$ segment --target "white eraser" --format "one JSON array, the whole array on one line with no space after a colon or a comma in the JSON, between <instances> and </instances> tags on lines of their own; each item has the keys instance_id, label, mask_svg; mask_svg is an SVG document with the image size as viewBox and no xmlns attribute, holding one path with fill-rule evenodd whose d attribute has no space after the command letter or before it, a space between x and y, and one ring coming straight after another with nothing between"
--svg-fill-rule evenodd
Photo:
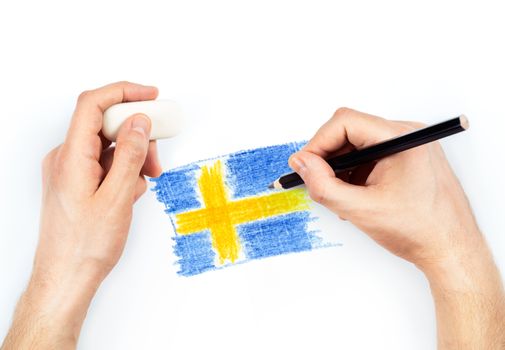
<instances>
[{"instance_id":1,"label":"white eraser","mask_svg":"<svg viewBox=\"0 0 505 350\"><path fill-rule=\"evenodd\" d=\"M169 100L154 100L148 101L129 102L117 104L110 107L104 112L102 132L105 137L111 141L115 141L120 127L125 120L134 114L141 113L149 117L151 121L151 130L150 139L152 140L172 137L179 133L182 122L182 113L177 103Z\"/></svg>"}]
</instances>

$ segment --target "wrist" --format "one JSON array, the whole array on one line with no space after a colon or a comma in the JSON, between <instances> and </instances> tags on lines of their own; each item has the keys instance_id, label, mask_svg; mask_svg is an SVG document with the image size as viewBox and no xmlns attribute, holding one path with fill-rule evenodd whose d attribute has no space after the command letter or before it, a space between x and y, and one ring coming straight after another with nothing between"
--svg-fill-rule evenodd
<instances>
[{"instance_id":1,"label":"wrist","mask_svg":"<svg viewBox=\"0 0 505 350\"><path fill-rule=\"evenodd\" d=\"M44 330L44 334L48 335L55 341L69 344L76 342L90 303L102 279L97 278L93 270L81 267L77 270L68 266L63 270L59 270L54 266L49 271L39 267L35 268L26 290L21 298L20 307L28 310L30 314Z\"/></svg>"},{"instance_id":2,"label":"wrist","mask_svg":"<svg viewBox=\"0 0 505 350\"><path fill-rule=\"evenodd\" d=\"M443 258L426 264L418 265L427 277L434 300L437 322L438 344L439 348L479 348L494 349L503 336L503 326L505 319L505 297L499 272L493 260L491 253L482 237L463 248L454 249Z\"/></svg>"},{"instance_id":3,"label":"wrist","mask_svg":"<svg viewBox=\"0 0 505 350\"><path fill-rule=\"evenodd\" d=\"M483 295L500 291L501 293L501 281L499 273L493 260L492 255L484 239L481 234L478 232L469 238L466 244L452 247L454 249L447 249L445 254L438 258L416 264L425 275L429 282L433 292L451 292L474 293Z\"/></svg>"}]
</instances>

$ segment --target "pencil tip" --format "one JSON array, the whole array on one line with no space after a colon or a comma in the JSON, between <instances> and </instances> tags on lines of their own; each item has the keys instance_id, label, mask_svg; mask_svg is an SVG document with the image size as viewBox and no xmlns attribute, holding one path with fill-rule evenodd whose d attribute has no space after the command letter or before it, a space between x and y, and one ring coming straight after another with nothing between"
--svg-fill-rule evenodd
<instances>
[{"instance_id":1,"label":"pencil tip","mask_svg":"<svg viewBox=\"0 0 505 350\"><path fill-rule=\"evenodd\" d=\"M273 182L273 183L268 186L269 189L282 189L282 185L280 183L279 179L278 179Z\"/></svg>"}]
</instances>

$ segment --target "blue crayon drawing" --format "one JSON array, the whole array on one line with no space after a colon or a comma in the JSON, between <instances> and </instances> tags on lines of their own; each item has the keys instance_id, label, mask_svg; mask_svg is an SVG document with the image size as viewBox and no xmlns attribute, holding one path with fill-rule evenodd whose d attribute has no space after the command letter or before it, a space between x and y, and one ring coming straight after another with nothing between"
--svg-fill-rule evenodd
<instances>
[{"instance_id":1,"label":"blue crayon drawing","mask_svg":"<svg viewBox=\"0 0 505 350\"><path fill-rule=\"evenodd\" d=\"M152 179L157 198L164 206L175 232L174 243L174 251L178 259L179 275L190 276L256 259L332 246L332 244L324 243L317 230L310 229L308 225L318 219L311 213L311 202L304 188L279 191L268 189L269 185L280 176L291 171L288 165L289 156L304 146L303 141L238 152L229 155L197 162L165 172L158 178Z\"/></svg>"}]
</instances>

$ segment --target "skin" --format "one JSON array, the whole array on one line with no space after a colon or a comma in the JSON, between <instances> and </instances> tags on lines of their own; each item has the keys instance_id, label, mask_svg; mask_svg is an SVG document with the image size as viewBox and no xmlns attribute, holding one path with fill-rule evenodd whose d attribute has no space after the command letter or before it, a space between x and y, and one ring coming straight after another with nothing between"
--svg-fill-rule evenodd
<instances>
[{"instance_id":1,"label":"skin","mask_svg":"<svg viewBox=\"0 0 505 350\"><path fill-rule=\"evenodd\" d=\"M468 202L438 143L433 143L398 154L337 177L322 158L375 143L422 126L408 122L395 122L342 107L320 129L304 149L290 157L290 166L302 176L311 197L345 220L349 220L378 243L393 253L415 264L427 277L435 300L439 349L505 349L505 299L499 273L473 215ZM103 111L112 104L127 101L151 100L157 97L156 88L121 82L83 93L79 98L66 141L46 157L43 163L43 199L39 241L31 279L16 308L12 326L1 349L72 349L76 346L81 327L91 300L100 284L117 262L123 250L131 220L133 204L146 189L144 176L158 176L161 170L156 154L156 143L148 141L150 122L146 116L134 115L122 125L115 149L100 136Z\"/></svg>"},{"instance_id":2,"label":"skin","mask_svg":"<svg viewBox=\"0 0 505 350\"><path fill-rule=\"evenodd\" d=\"M394 254L415 264L427 276L435 302L439 349L505 349L505 298L500 275L474 217L468 201L439 144L435 142L400 153L355 170L338 178L323 158L354 149L359 149L424 126L418 123L389 121L382 118L341 107L316 133L303 150L290 157L290 165L303 178L311 198L325 206L344 220L349 220L379 244Z\"/></svg>"},{"instance_id":3,"label":"skin","mask_svg":"<svg viewBox=\"0 0 505 350\"><path fill-rule=\"evenodd\" d=\"M30 281L16 308L12 326L1 349L71 349L76 347L79 333L89 305L99 285L118 261L125 245L131 221L133 204L146 189L144 175L157 176L162 172L157 158L155 142L149 142L150 122L146 116L136 115L129 118L120 129L115 148L100 135L103 111L111 105L122 102L156 99L158 93L157 88L121 82L83 93L79 97L65 142L47 155L43 162L43 192L39 242Z\"/></svg>"}]
</instances>

